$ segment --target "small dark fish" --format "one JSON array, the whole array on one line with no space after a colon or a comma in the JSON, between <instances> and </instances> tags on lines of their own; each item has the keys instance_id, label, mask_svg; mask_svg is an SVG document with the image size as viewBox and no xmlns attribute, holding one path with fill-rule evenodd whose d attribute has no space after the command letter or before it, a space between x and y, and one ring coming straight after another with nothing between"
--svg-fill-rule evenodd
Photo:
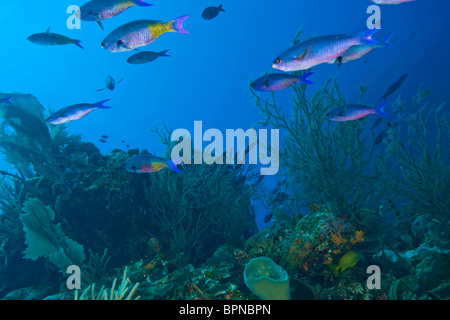
<instances>
[{"instance_id":1,"label":"small dark fish","mask_svg":"<svg viewBox=\"0 0 450 320\"><path fill-rule=\"evenodd\" d=\"M61 109L50 116L46 121L52 124L63 124L71 121L80 119L88 114L94 110L99 109L109 109L110 107L102 105L110 99L98 102L94 104L85 103L73 105Z\"/></svg>"},{"instance_id":2,"label":"small dark fish","mask_svg":"<svg viewBox=\"0 0 450 320\"><path fill-rule=\"evenodd\" d=\"M110 138L106 135L102 135L101 138L106 139Z\"/></svg>"},{"instance_id":3,"label":"small dark fish","mask_svg":"<svg viewBox=\"0 0 450 320\"><path fill-rule=\"evenodd\" d=\"M166 167L176 172L180 173L179 168L178 170L177 165L181 162L182 158L178 158L171 160L165 160L161 158L154 156L150 154L144 154L142 155L135 156L127 160L123 164L123 168L130 172L137 173L149 173L156 172Z\"/></svg>"},{"instance_id":4,"label":"small dark fish","mask_svg":"<svg viewBox=\"0 0 450 320\"><path fill-rule=\"evenodd\" d=\"M144 64L155 60L160 57L168 57L170 56L166 53L170 50L166 50L159 52L145 51L137 53L133 55L127 59L127 62L131 64Z\"/></svg>"},{"instance_id":5,"label":"small dark fish","mask_svg":"<svg viewBox=\"0 0 450 320\"><path fill-rule=\"evenodd\" d=\"M387 116L383 109L388 104L384 103L380 105L373 108L363 105L352 104L344 106L337 107L337 108L329 112L326 116L329 120L336 121L348 121L360 119L370 114L378 114L383 116Z\"/></svg>"},{"instance_id":6,"label":"small dark fish","mask_svg":"<svg viewBox=\"0 0 450 320\"><path fill-rule=\"evenodd\" d=\"M113 91L115 89L116 85L116 84L120 83L123 79L123 78L121 79L116 83L114 79L110 76L107 76L105 79L106 87L101 89L96 90L98 91L102 91L106 89Z\"/></svg>"},{"instance_id":7,"label":"small dark fish","mask_svg":"<svg viewBox=\"0 0 450 320\"><path fill-rule=\"evenodd\" d=\"M383 140L386 134L387 130L387 129L383 131L376 137L376 138L374 142L374 145L376 145L380 144Z\"/></svg>"},{"instance_id":8,"label":"small dark fish","mask_svg":"<svg viewBox=\"0 0 450 320\"><path fill-rule=\"evenodd\" d=\"M130 146L128 145L126 145L126 148L130 148Z\"/></svg>"},{"instance_id":9,"label":"small dark fish","mask_svg":"<svg viewBox=\"0 0 450 320\"><path fill-rule=\"evenodd\" d=\"M96 21L103 31L103 26L100 20L111 18L121 13L127 9L133 6L152 6L152 4L149 4L142 0L93 0L88 2L81 6L80 10L76 13L78 18L85 21Z\"/></svg>"},{"instance_id":10,"label":"small dark fish","mask_svg":"<svg viewBox=\"0 0 450 320\"><path fill-rule=\"evenodd\" d=\"M50 26L45 33L37 33L30 36L27 39L31 42L35 44L42 45L59 45L74 44L82 49L84 49L81 45L79 40L72 39L65 36L53 33L50 33Z\"/></svg>"},{"instance_id":11,"label":"small dark fish","mask_svg":"<svg viewBox=\"0 0 450 320\"><path fill-rule=\"evenodd\" d=\"M371 130L372 130L376 127L382 122L383 118L378 118L374 123L372 127L371 126Z\"/></svg>"},{"instance_id":12,"label":"small dark fish","mask_svg":"<svg viewBox=\"0 0 450 320\"><path fill-rule=\"evenodd\" d=\"M99 139L99 142L104 143L106 143L106 140L104 139Z\"/></svg>"},{"instance_id":13,"label":"small dark fish","mask_svg":"<svg viewBox=\"0 0 450 320\"><path fill-rule=\"evenodd\" d=\"M307 73L300 75L295 75L283 73L278 73L274 74L268 74L257 79L252 83L251 82L251 86L254 90L261 91L269 91L280 90L288 87L296 83L311 84L313 83L306 79L313 73Z\"/></svg>"},{"instance_id":14,"label":"small dark fish","mask_svg":"<svg viewBox=\"0 0 450 320\"><path fill-rule=\"evenodd\" d=\"M407 78L408 74L405 74L401 76L398 81L391 85L386 92L381 98L384 102L385 101L387 97L391 95L398 90L406 78Z\"/></svg>"},{"instance_id":15,"label":"small dark fish","mask_svg":"<svg viewBox=\"0 0 450 320\"><path fill-rule=\"evenodd\" d=\"M122 139L121 143L125 143L124 139L123 141Z\"/></svg>"},{"instance_id":16,"label":"small dark fish","mask_svg":"<svg viewBox=\"0 0 450 320\"><path fill-rule=\"evenodd\" d=\"M216 17L219 13L220 11L224 12L226 11L222 8L222 4L221 4L217 7L215 7L213 6L205 8L202 14L202 18L206 20L210 20Z\"/></svg>"},{"instance_id":17,"label":"small dark fish","mask_svg":"<svg viewBox=\"0 0 450 320\"><path fill-rule=\"evenodd\" d=\"M272 213L268 213L264 218L264 223L269 223L267 222L271 221L272 217L273 217L273 213L271 212Z\"/></svg>"}]
</instances>

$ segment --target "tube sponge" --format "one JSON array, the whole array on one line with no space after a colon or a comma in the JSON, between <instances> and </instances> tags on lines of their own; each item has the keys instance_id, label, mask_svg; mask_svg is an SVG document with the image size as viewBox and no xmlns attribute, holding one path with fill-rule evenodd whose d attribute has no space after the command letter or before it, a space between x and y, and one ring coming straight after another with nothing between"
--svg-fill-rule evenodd
<instances>
[{"instance_id":1,"label":"tube sponge","mask_svg":"<svg viewBox=\"0 0 450 320\"><path fill-rule=\"evenodd\" d=\"M269 258L265 257L258 257L249 261L246 266L244 272L244 280L248 288L258 297L263 300L290 300L289 283L289 277L286 271Z\"/></svg>"}]
</instances>

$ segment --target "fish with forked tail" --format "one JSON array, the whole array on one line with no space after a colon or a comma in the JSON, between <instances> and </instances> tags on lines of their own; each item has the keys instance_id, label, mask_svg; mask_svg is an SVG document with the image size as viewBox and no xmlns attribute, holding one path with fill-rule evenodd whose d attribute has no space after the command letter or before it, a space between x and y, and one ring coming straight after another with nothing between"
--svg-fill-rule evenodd
<instances>
[{"instance_id":1,"label":"fish with forked tail","mask_svg":"<svg viewBox=\"0 0 450 320\"><path fill-rule=\"evenodd\" d=\"M63 124L71 121L80 119L90 113L94 110L99 109L108 109L112 107L110 107L103 105L110 99L104 100L93 104L85 103L73 105L64 108L59 110L50 116L46 121L51 124Z\"/></svg>"},{"instance_id":2,"label":"fish with forked tail","mask_svg":"<svg viewBox=\"0 0 450 320\"><path fill-rule=\"evenodd\" d=\"M380 43L376 40L372 39L372 36L378 29L369 29L362 32L355 36L337 35L316 37L297 44L284 52L277 57L273 63L272 67L284 71L295 71L304 70L323 63L327 63L339 57L352 46L359 45L367 45Z\"/></svg>"},{"instance_id":3,"label":"fish with forked tail","mask_svg":"<svg viewBox=\"0 0 450 320\"><path fill-rule=\"evenodd\" d=\"M103 30L103 26L101 20L111 18L121 13L127 9L133 6L152 6L152 4L148 4L143 0L93 0L83 4L78 12L77 10L76 16L80 19L86 21L96 21Z\"/></svg>"},{"instance_id":4,"label":"fish with forked tail","mask_svg":"<svg viewBox=\"0 0 450 320\"><path fill-rule=\"evenodd\" d=\"M159 58L160 57L167 57L171 56L167 54L168 50L163 50L165 51L157 52L147 51L139 52L131 56L127 59L127 62L131 64L144 64L155 60Z\"/></svg>"},{"instance_id":5,"label":"fish with forked tail","mask_svg":"<svg viewBox=\"0 0 450 320\"><path fill-rule=\"evenodd\" d=\"M331 64L337 64L339 67L342 63L346 63L350 61L356 60L368 54L377 48L393 48L389 42L389 41L393 34L389 34L384 41L376 44L362 45L352 46L344 53L339 57L335 59L327 62Z\"/></svg>"},{"instance_id":6,"label":"fish with forked tail","mask_svg":"<svg viewBox=\"0 0 450 320\"><path fill-rule=\"evenodd\" d=\"M50 26L45 33L37 33L30 36L27 39L31 42L35 44L42 45L59 45L74 44L82 49L85 49L81 46L80 41L81 40L72 39L68 37L54 33L50 33Z\"/></svg>"},{"instance_id":7,"label":"fish with forked tail","mask_svg":"<svg viewBox=\"0 0 450 320\"><path fill-rule=\"evenodd\" d=\"M385 103L373 108L364 105L354 104L350 104L345 106L341 106L334 109L325 115L329 120L336 121L348 121L360 119L370 114L376 114L386 116L386 114L384 111L384 107L388 104Z\"/></svg>"},{"instance_id":8,"label":"fish with forked tail","mask_svg":"<svg viewBox=\"0 0 450 320\"><path fill-rule=\"evenodd\" d=\"M224 12L226 11L222 8L222 4L221 4L217 7L215 7L213 6L205 8L202 14L202 18L206 20L210 20L216 17L219 13L220 11Z\"/></svg>"},{"instance_id":9,"label":"fish with forked tail","mask_svg":"<svg viewBox=\"0 0 450 320\"><path fill-rule=\"evenodd\" d=\"M263 76L257 79L251 83L251 87L255 90L260 91L269 91L280 90L288 87L296 83L311 84L313 83L307 79L312 73L307 73L300 75L296 75L280 73L272 74Z\"/></svg>"},{"instance_id":10,"label":"fish with forked tail","mask_svg":"<svg viewBox=\"0 0 450 320\"><path fill-rule=\"evenodd\" d=\"M139 47L145 46L155 41L158 37L167 32L174 32L184 34L188 34L188 31L184 30L182 23L188 18L188 14L167 22L163 22L152 20L138 20L130 22L119 27L110 33L101 43L102 48L112 52L124 52L137 49Z\"/></svg>"},{"instance_id":11,"label":"fish with forked tail","mask_svg":"<svg viewBox=\"0 0 450 320\"><path fill-rule=\"evenodd\" d=\"M373 2L377 4L400 4L408 2L417 1L415 0L370 0Z\"/></svg>"}]
</instances>

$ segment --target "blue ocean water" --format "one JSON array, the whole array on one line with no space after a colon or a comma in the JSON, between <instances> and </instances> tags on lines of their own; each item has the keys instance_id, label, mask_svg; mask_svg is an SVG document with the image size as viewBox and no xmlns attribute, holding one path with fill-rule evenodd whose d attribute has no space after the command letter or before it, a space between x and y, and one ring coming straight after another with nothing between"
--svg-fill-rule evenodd
<instances>
[{"instance_id":1,"label":"blue ocean water","mask_svg":"<svg viewBox=\"0 0 450 320\"><path fill-rule=\"evenodd\" d=\"M270 0L223 1L224 11L215 18L207 21L200 17L206 6L218 6L221 1L208 1L154 0L151 7L132 7L116 17L103 21L104 31L94 22L81 21L81 29L68 29L67 22L70 16L66 9L71 5L81 6L85 1L68 0L52 1L48 0L36 1L5 1L0 7L3 49L0 53L0 92L33 93L47 110L57 110L70 105L109 99L109 110L96 110L84 118L68 123L68 132L82 135L84 141L91 141L106 155L116 148L134 148L145 149L157 155L163 156L165 147L151 130L158 122L174 129L183 128L193 132L194 121L202 121L204 130L214 128L224 132L228 129L249 129L258 121L263 120L248 89L249 81L274 71L271 64L279 54L290 47L297 32L303 29L302 40L312 36L342 34L355 34L366 29L366 22L370 15L366 12L372 1L332 0L316 1ZM398 97L413 97L422 83L434 92L429 98L430 105L435 106L447 101L450 84L447 77L450 66L447 40L449 3L445 0L424 1L419 0L411 3L381 6L382 28L374 37L380 39L392 33L392 48L376 49L366 57L340 66L325 64L314 67L310 79L317 86L322 86L331 77L336 78L348 101L358 101L360 84L370 85L365 100L376 106L387 88L406 72L408 77L398 91L388 99L387 120L391 119L392 103ZM163 57L144 65L133 65L126 62L127 58L137 52L113 53L101 48L100 43L112 30L127 22L140 19L168 21L183 15L189 15L183 26L190 34L167 33L140 50L162 51L167 49L170 57ZM33 33L44 32L50 27L52 32L81 40L84 50L73 45L55 46L39 46L26 40ZM289 88L276 93L279 105L290 106L293 93ZM123 79L114 90L95 91L105 86L105 78L108 74L116 80ZM256 210L256 220L260 230L267 225L263 221L268 209ZM268 190L274 187L278 180L276 176L265 179ZM105 144L99 141L102 135L109 136ZM371 125L377 118L373 117L367 125ZM370 140L370 130L364 132Z\"/></svg>"}]
</instances>

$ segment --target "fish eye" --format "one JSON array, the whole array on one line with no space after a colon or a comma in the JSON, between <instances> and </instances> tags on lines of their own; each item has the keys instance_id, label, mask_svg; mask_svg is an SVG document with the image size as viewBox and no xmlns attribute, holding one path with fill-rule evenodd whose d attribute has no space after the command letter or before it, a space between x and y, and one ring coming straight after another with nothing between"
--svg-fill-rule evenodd
<instances>
[{"instance_id":1,"label":"fish eye","mask_svg":"<svg viewBox=\"0 0 450 320\"><path fill-rule=\"evenodd\" d=\"M105 39L101 44L102 47L104 47L108 45L108 43Z\"/></svg>"},{"instance_id":2,"label":"fish eye","mask_svg":"<svg viewBox=\"0 0 450 320\"><path fill-rule=\"evenodd\" d=\"M135 171L136 169L137 171L137 167L133 165L131 168L131 169Z\"/></svg>"},{"instance_id":3,"label":"fish eye","mask_svg":"<svg viewBox=\"0 0 450 320\"><path fill-rule=\"evenodd\" d=\"M280 58L277 58L274 62L274 64L280 64L284 61Z\"/></svg>"}]
</instances>

